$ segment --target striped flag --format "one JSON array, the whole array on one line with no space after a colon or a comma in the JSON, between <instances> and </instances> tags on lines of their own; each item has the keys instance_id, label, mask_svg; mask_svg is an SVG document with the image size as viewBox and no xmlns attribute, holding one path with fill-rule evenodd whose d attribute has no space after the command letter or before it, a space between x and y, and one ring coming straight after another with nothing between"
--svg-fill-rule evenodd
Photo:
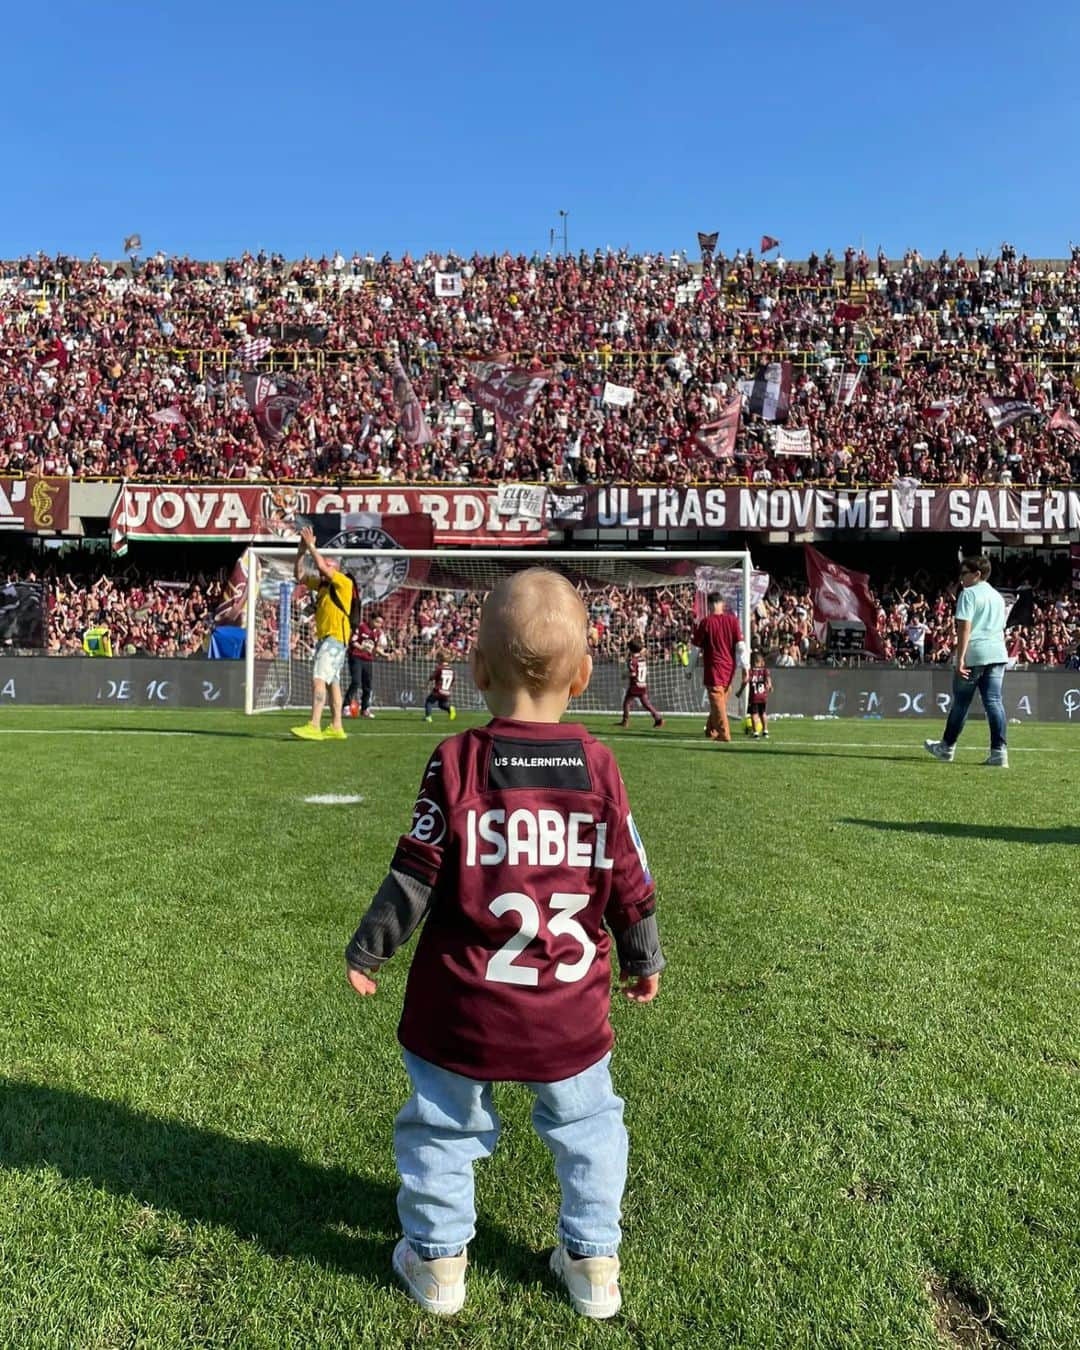
<instances>
[{"instance_id":1,"label":"striped flag","mask_svg":"<svg viewBox=\"0 0 1080 1350\"><path fill-rule=\"evenodd\" d=\"M767 421L781 421L786 418L790 406L792 367L790 362L775 362L760 368L752 379L738 381L738 390L747 399L749 411Z\"/></svg>"},{"instance_id":2,"label":"striped flag","mask_svg":"<svg viewBox=\"0 0 1080 1350\"><path fill-rule=\"evenodd\" d=\"M857 369L843 372L839 377L836 389L837 399L845 407L850 406L860 383L865 366L859 365Z\"/></svg>"},{"instance_id":3,"label":"striped flag","mask_svg":"<svg viewBox=\"0 0 1080 1350\"><path fill-rule=\"evenodd\" d=\"M270 353L271 343L269 339L264 337L243 339L237 346L235 355L238 362L247 369L266 357Z\"/></svg>"}]
</instances>

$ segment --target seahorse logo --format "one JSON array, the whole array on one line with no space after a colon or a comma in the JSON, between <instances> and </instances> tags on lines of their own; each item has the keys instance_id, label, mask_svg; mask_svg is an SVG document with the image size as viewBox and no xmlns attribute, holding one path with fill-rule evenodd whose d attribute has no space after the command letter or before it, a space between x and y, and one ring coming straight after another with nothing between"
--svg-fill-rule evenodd
<instances>
[{"instance_id":1,"label":"seahorse logo","mask_svg":"<svg viewBox=\"0 0 1080 1350\"><path fill-rule=\"evenodd\" d=\"M38 528L48 529L54 526L54 517L52 513L52 500L59 492L59 487L51 485L46 479L37 479L31 492L30 501L34 525Z\"/></svg>"}]
</instances>

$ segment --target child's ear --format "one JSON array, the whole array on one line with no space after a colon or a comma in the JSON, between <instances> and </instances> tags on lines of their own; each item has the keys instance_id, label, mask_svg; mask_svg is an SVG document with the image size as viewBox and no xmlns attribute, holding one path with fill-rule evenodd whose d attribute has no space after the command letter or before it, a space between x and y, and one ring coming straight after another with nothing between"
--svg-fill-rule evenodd
<instances>
[{"instance_id":1,"label":"child's ear","mask_svg":"<svg viewBox=\"0 0 1080 1350\"><path fill-rule=\"evenodd\" d=\"M477 689L482 692L490 688L491 680L485 659L479 649L474 646L470 654L470 664L473 681Z\"/></svg>"},{"instance_id":2,"label":"child's ear","mask_svg":"<svg viewBox=\"0 0 1080 1350\"><path fill-rule=\"evenodd\" d=\"M581 663L571 681L569 691L571 697L577 697L585 691L590 681L593 667L593 663L591 654L586 653Z\"/></svg>"}]
</instances>

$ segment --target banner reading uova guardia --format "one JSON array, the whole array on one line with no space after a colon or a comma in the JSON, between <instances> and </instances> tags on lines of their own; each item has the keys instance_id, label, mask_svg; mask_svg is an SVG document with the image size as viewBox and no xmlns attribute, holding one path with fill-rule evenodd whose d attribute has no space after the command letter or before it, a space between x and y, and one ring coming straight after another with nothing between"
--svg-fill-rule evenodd
<instances>
[{"instance_id":1,"label":"banner reading uova guardia","mask_svg":"<svg viewBox=\"0 0 1080 1350\"><path fill-rule=\"evenodd\" d=\"M489 489L446 488L282 487L225 484L189 486L125 483L118 494L109 519L114 552L123 553L129 540L223 540L287 545L295 540L294 515L371 513L387 516L420 512L432 518L435 544L472 544L509 545L544 541L548 535L543 520L499 515L497 494Z\"/></svg>"}]
</instances>

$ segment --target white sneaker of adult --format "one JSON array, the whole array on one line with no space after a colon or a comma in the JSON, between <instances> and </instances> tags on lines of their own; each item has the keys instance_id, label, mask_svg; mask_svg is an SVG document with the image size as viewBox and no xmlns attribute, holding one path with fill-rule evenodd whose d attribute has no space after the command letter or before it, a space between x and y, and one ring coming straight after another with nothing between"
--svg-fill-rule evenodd
<instances>
[{"instance_id":1,"label":"white sneaker of adult","mask_svg":"<svg viewBox=\"0 0 1080 1350\"><path fill-rule=\"evenodd\" d=\"M576 1310L584 1316L596 1319L605 1319L615 1316L621 1308L621 1294L618 1280L620 1265L617 1257L586 1257L579 1259L571 1258L564 1245L560 1244L553 1250L550 1260L550 1269L564 1285Z\"/></svg>"},{"instance_id":2,"label":"white sneaker of adult","mask_svg":"<svg viewBox=\"0 0 1080 1350\"><path fill-rule=\"evenodd\" d=\"M986 760L983 761L983 765L987 766L1004 768L1008 768L1008 752L1006 748L1002 748L997 750L991 750Z\"/></svg>"},{"instance_id":3,"label":"white sneaker of adult","mask_svg":"<svg viewBox=\"0 0 1080 1350\"><path fill-rule=\"evenodd\" d=\"M466 1289L465 1274L467 1263L467 1249L457 1256L426 1261L417 1254L406 1239L402 1237L395 1247L392 1258L393 1268L409 1294L425 1310L440 1315L450 1316L459 1312L464 1305Z\"/></svg>"},{"instance_id":4,"label":"white sneaker of adult","mask_svg":"<svg viewBox=\"0 0 1080 1350\"><path fill-rule=\"evenodd\" d=\"M955 751L955 747L951 746L947 746L942 742L928 739L924 741L924 749L932 756L944 762L953 762Z\"/></svg>"}]
</instances>

